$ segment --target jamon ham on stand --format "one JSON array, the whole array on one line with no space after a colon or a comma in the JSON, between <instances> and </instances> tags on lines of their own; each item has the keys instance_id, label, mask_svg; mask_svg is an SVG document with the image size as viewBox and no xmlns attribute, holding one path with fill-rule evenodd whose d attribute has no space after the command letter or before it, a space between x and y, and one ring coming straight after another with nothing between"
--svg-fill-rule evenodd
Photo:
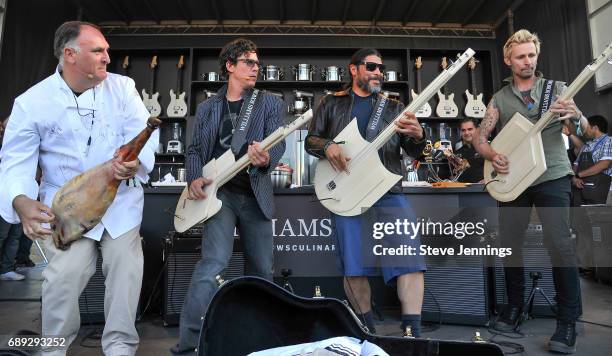
<instances>
[{"instance_id":1,"label":"jamon ham on stand","mask_svg":"<svg viewBox=\"0 0 612 356\"><path fill-rule=\"evenodd\" d=\"M126 144L120 147L116 157L85 172L71 179L55 194L51 209L56 218L52 225L54 245L59 249L66 250L71 243L81 238L83 234L95 227L101 220L114 199L121 181L114 178L112 166L114 160L129 162L136 159L153 132L160 125L161 120L154 118L149 118L147 125L136 137Z\"/></svg>"}]
</instances>

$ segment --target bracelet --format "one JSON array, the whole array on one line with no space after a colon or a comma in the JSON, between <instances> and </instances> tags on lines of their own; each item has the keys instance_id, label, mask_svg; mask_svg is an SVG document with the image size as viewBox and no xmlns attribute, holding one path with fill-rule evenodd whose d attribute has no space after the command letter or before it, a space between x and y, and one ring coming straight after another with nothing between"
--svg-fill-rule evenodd
<instances>
[{"instance_id":1,"label":"bracelet","mask_svg":"<svg viewBox=\"0 0 612 356\"><path fill-rule=\"evenodd\" d=\"M328 140L323 146L323 152L325 153L328 148L333 144L334 144L336 143L332 140Z\"/></svg>"}]
</instances>

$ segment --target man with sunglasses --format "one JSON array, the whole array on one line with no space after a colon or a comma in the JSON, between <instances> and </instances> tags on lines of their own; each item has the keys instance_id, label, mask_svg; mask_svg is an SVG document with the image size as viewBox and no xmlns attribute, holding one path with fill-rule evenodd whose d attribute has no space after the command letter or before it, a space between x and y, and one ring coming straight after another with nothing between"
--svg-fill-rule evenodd
<instances>
[{"instance_id":1,"label":"man with sunglasses","mask_svg":"<svg viewBox=\"0 0 612 356\"><path fill-rule=\"evenodd\" d=\"M321 159L327 159L336 171L346 171L350 158L343 153L342 143L332 141L355 117L361 135L370 142L388 125L397 117L404 108L403 103L388 98L380 93L385 68L378 50L365 48L357 51L352 57L348 68L351 75L351 81L346 89L324 97L315 111L306 140L306 151ZM371 333L375 332L371 309L371 291L367 277L379 274L378 268L367 261L361 250L371 236L364 236L361 231L367 231L365 214L351 217L341 216L331 213L332 223L334 227L339 264L344 276L344 289L354 309ZM424 260L422 256L413 256L402 259L401 263L383 263L382 273L387 284L396 283L398 296L402 307L402 330L411 327L412 336L420 337L420 317L424 286L423 282ZM425 146L424 132L413 113L406 113L395 123L397 134L379 150L379 155L386 168L393 173L402 174L400 148L415 157L419 155ZM387 193L369 211L391 210L394 215L404 218L414 215L404 195ZM404 242L418 249L421 239L417 238ZM391 192L397 192L399 187L394 187Z\"/></svg>"},{"instance_id":2,"label":"man with sunglasses","mask_svg":"<svg viewBox=\"0 0 612 356\"><path fill-rule=\"evenodd\" d=\"M269 173L275 168L285 149L284 141L266 151L262 150L259 143L284 123L285 103L276 96L254 89L261 64L258 59L256 44L246 39L237 39L225 45L219 56L220 69L227 82L215 95L198 106L192 143L187 151L187 173L190 199L205 199L204 187L212 182L210 177L202 177L202 169L211 159L217 159L230 148L237 159L246 154L250 160L249 169L238 174L219 189L217 196L222 202L221 210L204 224L202 246L202 258L196 265L188 292L181 312L179 344L171 350L174 355L193 355L199 344L199 334L208 305L218 286L216 276L221 275L228 265L233 250L235 226L238 228L245 258L246 274L272 279L273 255L273 236L271 219L274 213L273 190Z\"/></svg>"}]
</instances>

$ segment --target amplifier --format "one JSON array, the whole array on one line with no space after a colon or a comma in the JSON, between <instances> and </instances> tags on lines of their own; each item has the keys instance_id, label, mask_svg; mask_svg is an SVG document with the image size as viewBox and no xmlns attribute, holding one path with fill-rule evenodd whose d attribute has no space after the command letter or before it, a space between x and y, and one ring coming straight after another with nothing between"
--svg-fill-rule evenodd
<instances>
[{"instance_id":1,"label":"amplifier","mask_svg":"<svg viewBox=\"0 0 612 356\"><path fill-rule=\"evenodd\" d=\"M523 247L524 269L524 277L525 289L524 294L526 302L532 287L532 281L530 277L530 272L541 272L541 277L538 282L538 286L556 307L556 294L552 274L552 266L548 251L543 242L542 224L529 224L526 234ZM508 303L505 286L505 280L503 264L500 258L494 258L493 265L494 280L495 308L499 311ZM534 300L532 312L533 316L555 316L546 300L540 293L536 293Z\"/></svg>"},{"instance_id":2,"label":"amplifier","mask_svg":"<svg viewBox=\"0 0 612 356\"><path fill-rule=\"evenodd\" d=\"M451 260L446 261L442 264L431 258L426 258L427 266L427 271L424 276L425 284L425 290L422 311L422 320L432 322L439 322L453 324L476 325L485 325L490 319L489 286L489 275L485 264L486 258L475 256L453 256Z\"/></svg>"},{"instance_id":3,"label":"amplifier","mask_svg":"<svg viewBox=\"0 0 612 356\"><path fill-rule=\"evenodd\" d=\"M102 272L102 255L98 246L98 257L96 263L96 271L89 281L79 298L79 307L82 325L105 323L104 310L105 278Z\"/></svg>"},{"instance_id":4,"label":"amplifier","mask_svg":"<svg viewBox=\"0 0 612 356\"><path fill-rule=\"evenodd\" d=\"M593 266L595 270L595 278L604 282L612 283L612 206L600 205L594 205L590 206L584 206L581 208L586 209L586 213L591 225L592 236Z\"/></svg>"},{"instance_id":5,"label":"amplifier","mask_svg":"<svg viewBox=\"0 0 612 356\"><path fill-rule=\"evenodd\" d=\"M197 263L201 258L201 234L176 234L172 233L162 240L163 248L163 260L166 265L164 272L164 281L162 315L164 326L178 325L184 300L188 290L193 272ZM231 257L227 268L221 276L226 280L244 276L245 262L239 238L234 241L234 251Z\"/></svg>"}]
</instances>

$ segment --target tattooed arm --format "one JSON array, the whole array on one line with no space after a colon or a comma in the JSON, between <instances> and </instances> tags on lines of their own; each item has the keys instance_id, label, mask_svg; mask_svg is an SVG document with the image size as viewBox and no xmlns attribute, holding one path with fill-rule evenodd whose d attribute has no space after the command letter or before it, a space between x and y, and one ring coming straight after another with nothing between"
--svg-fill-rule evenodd
<instances>
[{"instance_id":1,"label":"tattooed arm","mask_svg":"<svg viewBox=\"0 0 612 356\"><path fill-rule=\"evenodd\" d=\"M473 142L475 150L481 154L486 159L492 162L493 166L498 173L508 173L508 161L506 156L495 152L488 142L488 139L496 126L499 119L499 110L493 97L488 106L483 119L478 128Z\"/></svg>"}]
</instances>

